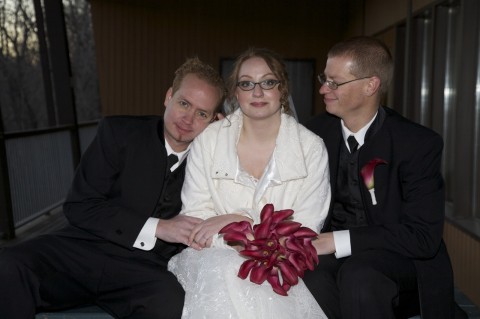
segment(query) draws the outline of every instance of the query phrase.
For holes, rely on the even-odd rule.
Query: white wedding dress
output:
[[[205,219],[224,214],[234,213],[248,216],[257,225],[260,221],[260,213],[265,204],[270,203],[274,204],[276,210],[285,209],[294,209],[293,220],[319,233],[327,214],[330,201],[330,192],[328,158],[325,146],[320,138],[297,123],[295,119],[283,113],[275,149],[262,177],[257,181],[242,169],[236,151],[243,120],[241,110],[237,110],[225,120],[212,123],[193,141],[190,151],[182,193],[182,214]],[[260,285],[251,282],[248,277],[244,280],[238,277],[239,268],[246,259],[224,242],[223,237],[217,234],[213,236],[212,247],[197,251],[189,247],[169,260],[168,268],[177,278],[186,292],[182,319],[256,319],[327,318],[302,280],[288,291],[288,296],[277,295],[267,281]]]
[[[275,293],[267,280],[261,285],[250,282],[249,278],[243,280],[237,276],[238,270],[245,259],[234,250],[227,248],[208,248],[198,251],[188,248],[171,259],[169,263],[169,270],[174,273],[186,291],[185,302],[182,319],[261,319],[290,319],[295,318],[310,319],[328,318],[326,316],[309,291],[302,280],[288,291],[288,296],[282,296]]]

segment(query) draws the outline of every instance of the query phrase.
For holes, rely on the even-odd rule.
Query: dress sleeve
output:
[[[186,169],[185,179],[181,194],[182,202],[182,209],[181,214],[206,219],[226,212],[220,211],[217,214],[216,209],[220,204],[220,200],[213,201],[217,195],[210,174],[212,163],[213,150],[210,144],[216,143],[206,138],[204,134],[202,134],[196,138],[192,144],[188,158]]]
[[[298,195],[292,208],[294,212],[293,218],[304,226],[308,227],[319,233],[327,216],[330,204],[331,196],[330,181],[327,151],[323,141],[320,138],[316,137],[310,147],[306,148],[304,160],[307,168],[307,175],[306,179],[298,191]]]

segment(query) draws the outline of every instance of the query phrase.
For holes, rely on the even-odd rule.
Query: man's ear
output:
[[[166,108],[169,102],[172,98],[173,94],[173,89],[171,86],[167,91],[165,97],[164,105]]]
[[[381,83],[380,78],[376,77],[378,76],[374,76],[370,78],[369,77],[367,85],[365,88],[365,93],[367,96],[371,96],[379,91]]]

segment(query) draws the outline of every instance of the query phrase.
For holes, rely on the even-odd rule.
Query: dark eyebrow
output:
[[[275,73],[274,75],[271,71],[270,73],[267,73],[261,76],[261,78],[264,78],[272,76],[276,78]],[[251,79],[252,79],[252,76],[248,75],[241,75],[240,77],[239,75],[239,80],[240,80],[245,77]],[[266,78],[265,80],[267,80]]]

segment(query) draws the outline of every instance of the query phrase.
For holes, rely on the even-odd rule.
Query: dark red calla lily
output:
[[[267,275],[267,280],[270,284],[272,287],[273,291],[280,295],[286,296],[288,295],[286,290],[285,290],[280,282],[280,277],[279,279],[278,271],[276,268],[272,268],[268,276]]]
[[[265,263],[259,263],[259,264],[255,266],[251,269],[250,276],[250,281],[257,284],[262,284],[267,278],[269,271],[269,269],[263,264]]]
[[[309,238],[313,238],[317,236],[317,233],[307,227],[301,227],[292,235],[297,238],[302,238],[306,237]]]
[[[223,239],[230,242],[240,242],[244,244],[244,245],[248,243],[248,240],[245,234],[241,232],[235,231],[230,231],[232,232],[225,233]]]
[[[246,250],[241,250],[239,253],[244,256],[251,257],[259,259],[269,258],[268,257],[273,254],[272,253],[271,251],[266,249],[252,250],[248,250],[244,249]]]
[[[293,215],[294,211],[291,209],[283,209],[285,210],[276,211],[274,215],[272,217],[272,223],[275,224],[279,223],[281,221],[286,220],[291,216]]]
[[[281,271],[282,277],[289,285],[296,285],[298,282],[298,273],[294,267],[287,261],[283,261],[285,262],[279,262],[277,265],[280,271]]]
[[[275,228],[275,231],[278,235],[283,236],[288,236],[292,234],[301,228],[301,224],[297,222],[291,221],[282,221],[277,224]]]
[[[365,185],[369,192],[371,196],[373,206],[377,204],[375,193],[374,182],[374,171],[376,166],[380,164],[386,164],[388,163],[384,160],[379,158],[375,158],[371,160],[368,163],[363,166],[360,172],[362,176]]]
[[[299,277],[303,278],[305,269],[306,269],[305,257],[302,255],[298,253],[293,253],[288,256],[288,260],[296,270]]]
[[[248,233],[253,234],[253,232],[252,227],[250,223],[246,221],[243,221],[239,222],[235,222],[228,224],[222,228],[219,232],[220,234],[227,233],[234,231],[241,232],[246,234]]]
[[[384,160],[379,158],[375,158],[371,160],[368,163],[363,166],[360,172],[362,176],[364,183],[368,190],[374,188],[374,170],[377,165],[382,164],[386,164],[388,163]]]
[[[262,223],[266,220],[269,219],[271,219],[272,215],[274,212],[274,206],[271,204],[266,204],[263,208],[260,214],[260,219]]]
[[[245,248],[238,253],[248,258],[240,267],[238,276],[243,279],[249,277],[251,282],[261,285],[266,279],[277,294],[286,296],[290,287],[298,283],[298,277],[302,277],[307,269],[313,270],[314,266],[318,263],[318,257],[311,241],[317,234],[309,228],[303,227],[297,222],[288,220],[295,211],[289,209],[274,211],[273,204],[266,204],[261,212],[261,222],[252,227],[249,222],[235,222],[223,227],[220,233],[224,235],[224,241],[242,243]]]
[[[246,279],[248,276],[252,268],[258,263],[256,260],[252,259],[249,259],[242,263],[242,264],[240,267],[238,274],[239,277],[243,279]]]
[[[318,256],[316,252],[316,250],[312,243],[310,238],[304,238],[303,240],[303,244],[305,248],[309,250],[310,253],[308,255],[312,257],[315,264],[317,264],[319,263]]]

